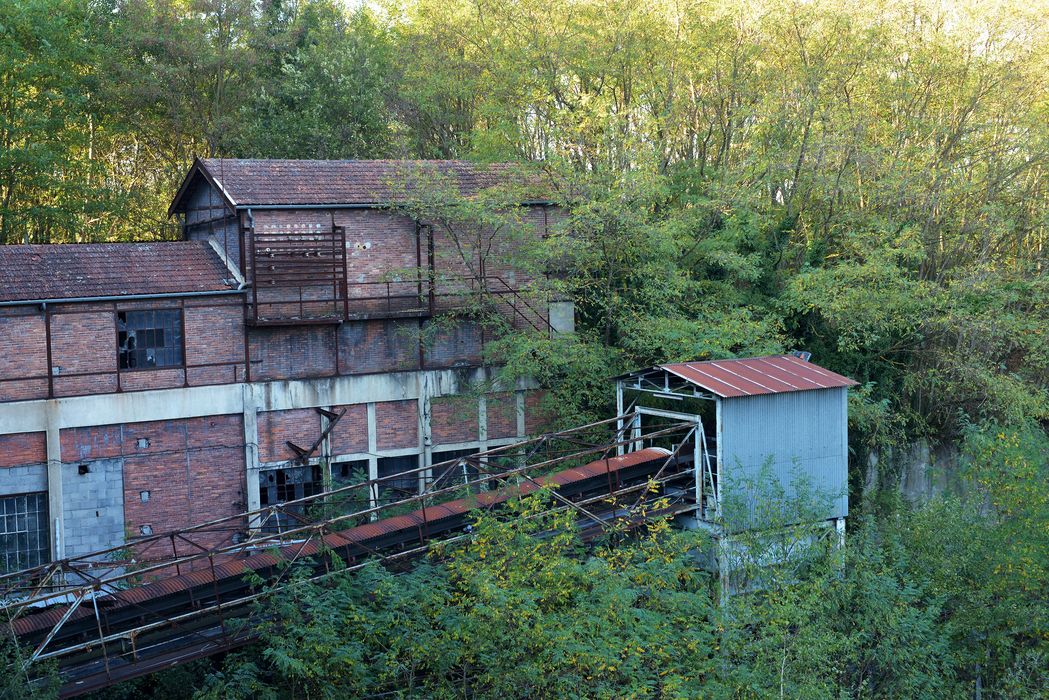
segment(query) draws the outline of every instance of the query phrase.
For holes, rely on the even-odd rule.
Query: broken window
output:
[[[418,481],[419,473],[416,471],[410,474],[395,476],[402,472],[418,469],[419,463],[418,455],[405,455],[407,456],[378,458],[377,462],[379,478],[393,476],[394,478],[379,481],[378,485],[379,503],[392,503],[419,494]]]
[[[117,313],[119,364],[120,369],[138,369],[182,366],[184,362],[184,353],[182,331],[182,311],[178,309],[123,311]]]
[[[369,479],[369,465],[368,460],[353,460],[344,462],[336,462],[331,465],[332,485],[332,490],[337,490],[355,484],[363,483]],[[371,488],[361,487],[356,489],[351,489],[334,495],[327,499],[335,512],[342,514],[348,514],[367,509],[373,505],[372,501],[376,494],[370,492]]]
[[[282,504],[315,495],[323,491],[323,477],[321,465],[300,466],[261,470],[259,474],[260,484],[260,503],[262,507]],[[310,520],[311,515],[306,506],[313,504],[298,504],[284,507],[285,512],[275,513],[267,518],[262,529],[268,532],[283,532],[301,526]]]
[[[431,456],[431,464],[436,466],[431,469],[430,474],[431,488],[436,489],[446,488],[457,485],[461,485],[478,478],[479,473],[476,467],[464,459],[480,452],[477,448],[467,448],[469,449],[434,451]],[[449,462],[451,460],[462,460],[457,463]]]
[[[9,572],[34,567],[50,561],[50,554],[48,518],[48,496],[46,492],[40,492],[0,497],[0,572]]]

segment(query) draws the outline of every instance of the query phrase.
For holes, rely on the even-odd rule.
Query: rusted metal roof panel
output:
[[[858,385],[855,381],[792,355],[778,355],[763,357],[668,364],[660,365],[660,368],[723,398],[734,398],[748,396],[853,386]]]

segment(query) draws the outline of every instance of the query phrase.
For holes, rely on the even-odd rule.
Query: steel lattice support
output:
[[[594,536],[614,523],[628,527],[641,524],[640,511],[649,519],[695,510],[699,497],[695,454],[704,437],[696,422],[668,420],[643,432],[616,430],[617,425],[634,426],[633,416],[618,417],[439,464],[360,482],[298,500],[132,541],[126,545],[0,577],[0,590],[7,602],[0,607],[12,633],[34,645],[29,662],[56,659],[71,684],[80,672],[93,680],[69,686],[71,695],[176,663],[170,655],[181,649],[178,659],[189,659],[235,647],[251,639],[251,603],[288,585],[289,564],[307,563],[310,581],[353,570],[377,561],[390,565],[424,554],[433,544],[459,541],[470,535],[444,525],[448,510],[475,511],[501,507],[507,500],[545,489],[552,499],[545,513],[573,510],[585,531]],[[368,496],[388,481],[410,477],[427,483],[421,494],[375,506]],[[620,447],[637,448],[642,444],[667,446],[660,451],[646,450],[645,461],[614,456]],[[283,513],[300,524],[282,532],[267,532],[267,525]],[[249,571],[262,575],[267,585],[256,589],[243,581]],[[356,499],[369,505],[342,513],[339,505]],[[572,493],[560,493],[570,485],[585,484]],[[401,538],[387,542],[382,534],[389,531]]]

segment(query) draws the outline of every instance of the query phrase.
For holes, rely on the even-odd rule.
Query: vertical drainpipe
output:
[[[51,330],[51,318],[46,301],[40,305],[44,316],[45,334],[48,391],[47,398],[50,399],[54,398],[53,375],[52,345]]]

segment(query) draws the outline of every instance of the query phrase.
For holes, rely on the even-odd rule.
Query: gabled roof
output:
[[[231,276],[220,257],[206,241],[179,241],[177,242],[28,245],[0,245],[0,302],[40,301],[94,297],[161,294],[232,290],[236,283],[226,282]]]
[[[627,374],[622,377],[634,377],[653,372],[665,371],[720,397],[727,398],[853,386],[858,385],[855,381],[792,355],[776,355],[763,357],[666,364]]]
[[[513,180],[516,167],[509,164],[480,164],[454,160],[292,160],[270,159],[197,159],[186,176],[169,210],[169,215],[185,209],[183,200],[194,181],[200,176],[217,188],[232,209],[256,206],[380,206],[388,204],[403,196],[403,191],[399,185],[412,175],[418,173],[448,178],[458,185],[461,193],[468,196],[488,187]]]

